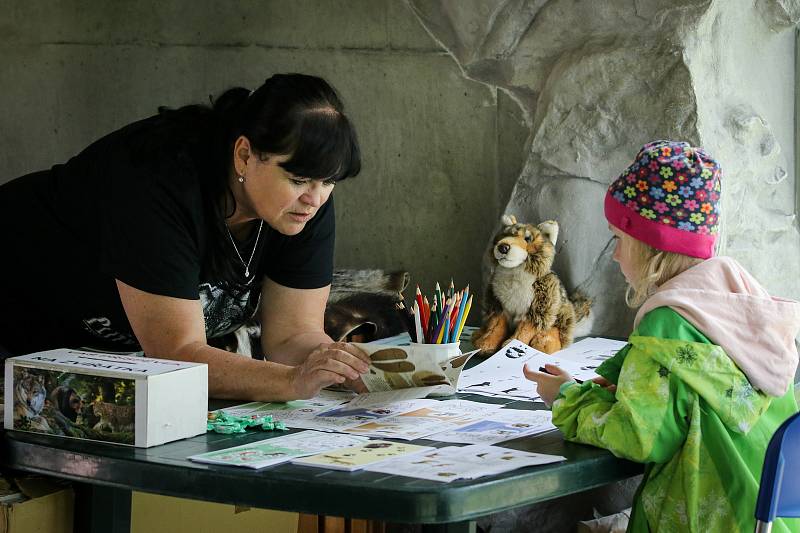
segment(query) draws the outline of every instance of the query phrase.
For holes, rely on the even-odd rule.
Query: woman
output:
[[[209,395],[219,398],[276,401],[313,396],[324,386],[357,379],[367,368],[368,357],[350,344],[333,343],[323,330],[323,314],[332,276],[335,210],[330,196],[336,182],[360,172],[360,154],[355,133],[334,90],[321,78],[297,74],[275,75],[253,92],[237,87],[226,92],[212,105],[165,110],[104,137],[64,164],[0,185],[0,242],[6,258],[0,262],[0,299],[5,315],[0,324],[0,344],[15,354],[66,346],[91,346],[104,349],[141,350],[147,355],[209,364]],[[262,347],[269,361],[251,360],[208,345],[207,340],[235,330],[259,310],[263,326]]]

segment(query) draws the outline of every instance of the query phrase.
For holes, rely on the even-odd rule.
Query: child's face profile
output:
[[[636,271],[634,262],[631,251],[632,237],[621,231],[609,223],[609,230],[614,234],[615,244],[615,248],[613,258],[619,265],[622,272],[626,280],[630,284],[634,284],[636,277]]]

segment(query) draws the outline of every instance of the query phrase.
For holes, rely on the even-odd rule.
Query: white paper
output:
[[[375,472],[412,477],[444,482],[449,482],[459,479],[473,479],[481,476],[498,474],[527,466],[541,465],[565,460],[564,457],[511,450],[494,446],[475,445],[473,446],[440,448],[435,451],[409,457],[402,457],[366,467],[365,470]]]
[[[459,382],[459,392],[489,395],[499,397],[527,399],[533,401],[541,401],[536,391],[536,384],[526,379],[523,373],[523,366],[527,364],[529,369],[538,370],[546,364],[556,365],[571,374],[573,378],[583,381],[597,377],[595,370],[602,362],[615,354],[617,350],[625,346],[626,342],[599,338],[588,338],[564,350],[549,355],[534,349],[517,340],[511,342],[482,363],[462,372]]]
[[[456,429],[433,434],[426,438],[434,441],[470,444],[494,444],[526,436],[530,436],[557,429],[552,423],[552,412],[548,410],[523,410],[506,408],[497,410],[487,415],[485,419]]]
[[[503,406],[462,400],[446,400],[432,403],[419,409],[394,416],[383,418],[365,423],[348,429],[348,433],[384,438],[392,438],[406,440],[413,440],[423,438],[443,430],[453,430],[459,427],[471,424],[488,416]]]
[[[316,414],[329,410],[355,397],[355,393],[326,391],[322,390],[317,397],[305,400],[295,400],[283,403],[252,402],[220,409],[226,413],[235,416],[260,416],[271,415],[274,421],[280,421],[290,428],[304,428],[305,426],[302,422],[313,419]]]
[[[311,418],[295,421],[296,427],[326,431],[343,431],[349,428],[374,420],[392,416],[415,410],[433,403],[438,403],[438,400],[415,399],[395,402],[388,402],[384,404],[378,404],[360,408],[351,408],[347,404],[321,413]]]
[[[351,435],[335,434],[313,431],[303,431],[296,433],[255,442],[222,450],[191,456],[187,459],[197,462],[258,469],[290,461],[293,458],[316,454],[331,450],[355,445],[364,442],[366,438]]]

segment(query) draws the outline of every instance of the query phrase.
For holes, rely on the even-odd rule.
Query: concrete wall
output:
[[[470,284],[473,292],[480,292],[480,259],[489,230],[498,218],[520,169],[525,135],[518,106],[494,88],[464,79],[457,65],[423,28],[405,3],[394,0],[290,1],[236,1],[197,3],[184,0],[126,2],[34,1],[25,3],[3,2],[0,18],[0,182],[63,161],[96,138],[128,122],[154,113],[157,106],[209,101],[207,97],[235,85],[254,87],[274,72],[302,72],[324,76],[338,89],[359,132],[363,151],[362,175],[337,187],[337,267],[408,269],[413,281],[430,290],[435,281],[448,282],[452,275],[459,287]]]
[[[426,289],[453,276],[458,284],[482,292],[481,264],[488,241],[505,211],[531,223],[555,216],[563,226],[556,268],[570,289],[580,286],[598,299],[594,333],[627,335],[631,316],[622,303],[624,282],[610,259],[609,238],[599,205],[605,186],[627,165],[641,143],[658,137],[681,137],[707,146],[722,162],[726,172],[723,250],[739,259],[776,293],[800,298],[800,248],[794,204],[794,26],[800,13],[794,0],[615,0],[599,4],[593,0],[306,0],[289,2],[236,0],[202,4],[181,0],[100,3],[34,0],[24,3],[4,2],[0,11],[0,181],[62,161],[102,134],[155,111],[156,106],[201,102],[233,85],[255,86],[274,72],[296,71],[324,76],[338,88],[358,129],[365,159],[361,176],[337,187],[337,267],[405,269]]]

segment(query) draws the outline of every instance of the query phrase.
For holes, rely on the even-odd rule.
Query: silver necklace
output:
[[[250,255],[249,259],[246,264],[239,252],[233,237],[226,223],[226,228],[234,249],[240,261],[245,268],[245,277],[249,278],[250,274],[249,267],[251,263],[254,256],[255,251],[258,245],[260,234],[262,230],[264,221],[261,220],[253,248]]]

